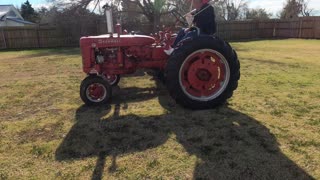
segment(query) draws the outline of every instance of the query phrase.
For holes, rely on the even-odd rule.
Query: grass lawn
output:
[[[232,43],[233,47],[237,50],[241,64],[241,77],[238,88],[226,105],[216,109],[200,111],[193,111],[182,108],[173,101],[162,84],[153,80],[147,72],[140,71],[134,75],[121,79],[119,86],[113,89],[114,95],[110,105],[92,108],[84,106],[79,96],[79,85],[85,76],[81,68],[81,58],[79,50],[70,48],[15,51],[0,51],[0,179],[167,179],[187,179],[200,178],[225,179],[320,179],[320,40],[301,40],[291,39]]]

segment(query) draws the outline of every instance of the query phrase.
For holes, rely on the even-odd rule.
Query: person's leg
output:
[[[189,31],[185,34],[186,35],[182,37],[177,44],[183,40],[187,39],[188,38],[192,38],[192,39],[200,35],[200,33],[199,29],[195,29],[191,31]]]
[[[169,49],[165,49],[164,52],[168,55],[173,54],[171,53],[175,50],[174,49],[181,40],[191,37],[189,38],[193,38],[199,36],[200,32],[201,31],[197,28],[195,28],[195,29],[191,31],[185,32],[185,29],[180,30],[180,31],[177,36],[175,41],[170,47],[169,45]]]
[[[177,36],[174,42],[174,43],[170,46],[174,48],[174,46],[175,48],[178,43],[179,42],[183,39],[186,34],[185,31],[184,27],[183,29],[181,29],[177,35]]]
[[[194,38],[200,35],[197,31],[193,30],[195,31],[189,31],[182,39],[190,38]]]
[[[178,34],[173,44],[166,47],[168,48],[163,51],[168,55],[170,55],[174,50],[174,49],[176,46],[183,38],[186,34],[185,31],[185,29],[181,29]]]

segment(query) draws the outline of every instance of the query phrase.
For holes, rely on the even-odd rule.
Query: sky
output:
[[[268,12],[270,12],[274,15],[272,16],[276,16],[276,14],[280,12],[286,1],[287,0],[249,0],[249,8],[262,8],[266,10]],[[313,9],[313,15],[320,15],[320,0],[309,0],[309,8]]]
[[[282,8],[286,0],[247,0],[250,8],[263,8],[269,12],[273,14],[273,16],[277,16],[276,15]],[[320,15],[320,0],[309,0],[309,7],[315,10],[313,12],[314,14],[312,15]],[[49,5],[46,0],[29,0],[29,2],[33,5],[31,6],[35,8],[39,8],[42,6],[48,7]],[[23,3],[27,0],[0,0],[0,4],[12,4],[15,6],[16,6],[20,7],[22,3]]]

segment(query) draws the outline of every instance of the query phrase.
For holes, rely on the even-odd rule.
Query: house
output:
[[[27,21],[25,21],[23,17],[22,17],[17,9],[12,5],[0,5],[0,27],[10,27],[15,26],[13,27],[20,26],[32,26],[37,24]]]

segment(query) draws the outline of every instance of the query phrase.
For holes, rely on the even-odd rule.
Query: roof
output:
[[[20,23],[31,25],[35,25],[36,24],[28,21],[22,20],[18,18],[10,18],[8,17],[5,19],[9,20]]]
[[[5,12],[0,12],[0,20],[2,20],[2,17],[3,19],[6,14]]]
[[[14,6],[12,5],[0,5],[0,13],[3,12],[8,12],[10,10],[11,6]]]
[[[18,10],[12,5],[0,5],[0,18],[4,17],[5,15],[8,19],[8,17],[13,18],[18,18],[22,20],[24,20],[22,16],[20,14]]]
[[[15,23],[19,23],[29,25],[34,25],[36,24],[28,21],[25,21],[23,17],[22,17],[17,9],[12,5],[0,5],[0,20],[3,21],[7,20],[17,22]]]

